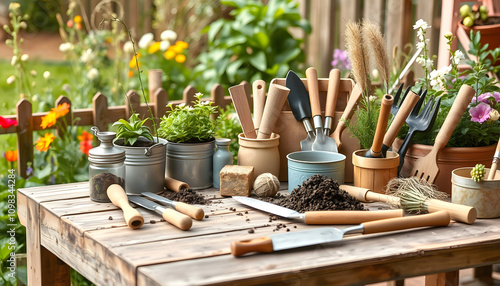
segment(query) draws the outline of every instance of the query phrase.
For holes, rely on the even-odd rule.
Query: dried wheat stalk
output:
[[[375,60],[376,66],[380,73],[381,78],[385,85],[388,91],[389,86],[390,68],[389,58],[387,52],[385,41],[383,36],[378,25],[374,24],[368,20],[364,20],[362,30],[363,30],[364,42],[370,43],[371,47],[370,50]]]
[[[356,82],[360,87],[363,92],[366,92],[369,87],[368,73],[369,71],[369,58],[364,44],[359,44],[363,42],[362,29],[360,24],[352,21],[349,21],[346,25],[345,37],[346,39],[346,48],[348,53],[348,57],[351,64],[351,72]]]

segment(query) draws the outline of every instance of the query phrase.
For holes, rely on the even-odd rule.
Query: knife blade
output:
[[[233,241],[230,246],[232,255],[237,256],[252,252],[271,252],[332,242],[342,240],[345,234],[368,234],[408,229],[417,227],[438,226],[447,226],[450,222],[450,215],[446,210],[433,213],[408,217],[392,218],[362,223],[362,224],[342,229],[331,227],[327,227],[319,228],[297,232],[276,234],[249,240]]]
[[[187,230],[191,228],[192,224],[192,220],[187,216],[172,209],[168,208],[156,203],[142,197],[132,195],[127,197],[130,199],[128,200],[142,207],[155,212],[161,215],[166,221],[182,230]]]
[[[233,196],[232,198],[245,205],[286,218],[301,220],[308,224],[358,224],[363,222],[403,216],[405,212],[401,209],[376,211],[342,211],[338,210],[328,211],[310,211],[303,213],[270,203],[248,197],[240,196]]]
[[[142,195],[143,195],[150,198],[167,205],[168,206],[180,212],[189,216],[194,219],[198,220],[202,220],[204,217],[204,210],[198,207],[188,204],[182,202],[174,201],[150,192],[143,192]]]

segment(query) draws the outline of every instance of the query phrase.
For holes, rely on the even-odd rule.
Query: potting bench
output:
[[[435,278],[444,276],[431,274],[448,272],[445,276],[458,280],[457,269],[487,265],[500,262],[500,219],[479,219],[472,225],[452,222],[448,227],[423,228],[380,234],[350,236],[339,242],[267,254],[252,254],[237,258],[230,255],[230,241],[249,239],[288,231],[293,232],[319,226],[308,226],[300,222],[281,219],[271,221],[267,213],[251,209],[239,204],[231,198],[221,198],[215,188],[201,191],[212,203],[203,207],[208,218],[194,222],[190,231],[182,231],[165,222],[159,222],[160,216],[138,207],[146,222],[140,230],[129,229],[124,222],[121,210],[109,203],[96,203],[89,199],[88,183],[75,183],[22,189],[18,190],[18,212],[20,220],[27,228],[28,272],[29,285],[69,285],[69,265],[98,285],[196,285],[200,284],[239,285],[265,284],[271,285],[305,281],[309,284],[328,285],[363,284],[422,275]],[[369,208],[375,210],[386,207],[382,204],[369,203]],[[428,279],[435,285],[444,284],[444,280]],[[286,224],[285,228],[276,229],[278,224]],[[282,191],[288,187],[282,184]]]

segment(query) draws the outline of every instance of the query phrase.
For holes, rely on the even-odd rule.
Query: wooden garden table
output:
[[[472,225],[452,222],[448,227],[425,228],[381,234],[351,236],[339,242],[267,254],[252,254],[238,258],[231,256],[229,247],[231,241],[254,238],[280,232],[286,232],[283,228],[275,232],[278,224],[286,224],[286,228],[293,232],[314,227],[298,222],[280,219],[270,222],[269,214],[248,208],[229,198],[221,198],[216,189],[199,191],[212,200],[212,205],[202,206],[209,217],[201,221],[195,221],[190,231],[182,231],[165,222],[159,222],[160,217],[149,211],[139,208],[146,222],[140,230],[129,229],[125,224],[120,210],[111,204],[94,202],[89,199],[88,183],[74,183],[22,189],[18,190],[18,212],[20,220],[27,228],[27,240],[29,285],[69,285],[69,265],[97,285],[195,285],[216,284],[220,285],[281,284],[291,284],[300,281],[308,285],[330,285],[363,284],[436,273],[455,273],[459,269],[486,265],[500,262],[500,219],[479,219]],[[382,204],[370,203],[369,208],[383,208]],[[255,229],[254,233],[248,233],[251,228]]]

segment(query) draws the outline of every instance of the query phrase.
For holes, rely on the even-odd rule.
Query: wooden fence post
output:
[[[161,88],[157,88],[153,94],[150,94],[151,103],[153,111],[153,113],[155,116],[156,120],[156,124],[159,124],[163,115],[165,115],[167,108],[168,100],[168,96],[167,91],[160,87]]]
[[[197,92],[197,91],[194,87],[189,85],[189,86],[186,87],[183,92],[183,101],[186,105],[187,106],[191,106],[193,101],[195,100],[195,97],[194,97]]]
[[[217,114],[213,113],[211,117],[212,119],[216,119],[218,115],[225,109],[226,105],[226,103],[224,97],[224,89],[220,84],[216,84],[212,87],[211,91],[211,95],[210,99],[214,104],[214,105],[218,107],[219,113],[219,114]]]
[[[99,130],[100,131],[105,131],[108,129],[108,125],[109,123],[107,119],[106,121],[106,114],[108,110],[108,106],[107,97],[102,94],[103,93],[97,92],[93,98],[92,103],[93,101],[92,117],[94,126],[96,126]]]
[[[25,178],[28,178],[27,172],[28,162],[33,163],[34,156],[33,135],[32,104],[26,99],[22,99],[17,103],[16,108],[18,125],[17,128],[17,138],[18,160],[18,171],[19,175]]]

